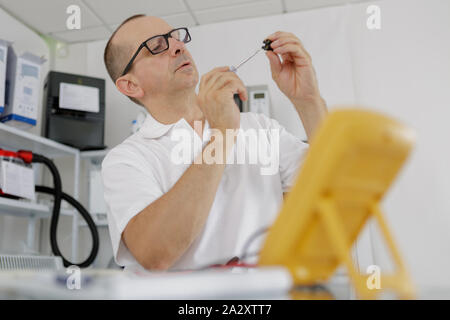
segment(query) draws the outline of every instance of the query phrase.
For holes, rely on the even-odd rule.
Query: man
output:
[[[177,270],[198,268],[214,263],[220,263],[242,254],[243,246],[253,233],[273,223],[283,200],[283,193],[289,190],[306,150],[306,145],[289,133],[275,121],[259,114],[239,112],[232,96],[237,92],[242,100],[247,100],[246,89],[240,78],[226,67],[217,67],[201,77],[198,95],[195,90],[199,77],[195,63],[186,46],[190,39],[187,29],[174,30],[161,18],[139,15],[127,19],[112,35],[105,49],[105,65],[118,90],[144,107],[149,113],[141,129],[111,151],[101,165],[112,245],[117,263],[133,270]],[[267,37],[272,43],[273,51],[266,52],[273,78],[279,88],[292,102],[300,117],[309,139],[326,113],[326,106],[320,95],[310,57],[297,37],[290,33],[277,32]],[[212,129],[225,135],[229,129],[252,129],[277,130],[279,139],[275,141],[270,135],[265,136],[264,149],[279,143],[279,170],[274,174],[262,176],[259,164],[227,164],[223,161],[212,163],[202,160],[216,140],[207,135]],[[172,135],[178,130],[184,130],[200,142],[190,163],[173,163],[173,150],[177,147]],[[236,153],[235,138],[215,146],[213,154],[221,154],[225,161]]]

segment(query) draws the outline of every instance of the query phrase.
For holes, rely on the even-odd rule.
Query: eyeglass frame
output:
[[[153,36],[146,40],[142,42],[134,54],[125,68],[121,76],[123,76],[129,72],[131,68],[134,61],[141,50],[145,47],[152,55],[156,55],[161,53],[169,49],[169,43],[168,39],[171,37],[172,39],[171,33],[177,30],[185,30],[187,35],[188,35],[189,41],[182,43],[187,43],[191,41],[191,36],[189,32],[187,27],[179,27],[181,28],[177,28],[173,29],[167,33],[166,34],[158,35]],[[161,37],[161,36],[165,39],[167,46],[167,48],[157,53],[152,52],[152,50],[147,46],[147,42],[154,38]]]

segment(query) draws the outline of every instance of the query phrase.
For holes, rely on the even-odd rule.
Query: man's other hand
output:
[[[240,97],[244,101],[248,99],[246,88],[240,78],[234,73],[229,71],[229,67],[218,67],[203,75],[200,82],[198,97],[198,103],[211,128],[221,130],[224,134],[226,129],[238,129],[240,126],[240,112],[233,97],[236,92]]]

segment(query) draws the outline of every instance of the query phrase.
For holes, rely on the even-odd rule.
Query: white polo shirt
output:
[[[273,223],[282,204],[283,194],[292,186],[301,163],[307,151],[307,144],[285,130],[277,121],[257,113],[241,113],[240,126],[241,130],[255,129],[263,135],[258,140],[258,150],[274,150],[279,148],[278,169],[275,173],[267,174],[269,165],[263,161],[250,161],[249,148],[245,148],[245,164],[237,164],[237,149],[236,144],[231,155],[235,160],[233,164],[227,164],[204,228],[188,249],[170,269],[174,270],[191,269],[218,263],[224,263],[235,256],[241,256],[247,240],[257,231],[269,226]],[[139,271],[144,270],[126,247],[121,238],[122,233],[130,220],[142,210],[167,192],[183,174],[210,139],[211,134],[207,120],[203,134],[203,141],[184,118],[173,124],[165,125],[148,115],[141,129],[109,152],[102,164],[102,173],[110,236],[116,262],[129,270]],[[174,148],[179,148],[180,141],[174,140],[174,132],[183,129],[199,142],[194,146],[190,163],[180,163],[174,160]],[[248,251],[252,253],[258,251],[265,236],[261,236],[253,242]],[[273,129],[279,133],[272,135]]]

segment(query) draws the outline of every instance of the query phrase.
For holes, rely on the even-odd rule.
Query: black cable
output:
[[[38,192],[46,193],[54,196],[54,202],[51,219],[50,230],[50,241],[52,250],[54,254],[62,258],[64,266],[67,267],[71,265],[75,265],[83,268],[88,266],[93,263],[98,253],[99,247],[99,234],[96,225],[88,211],[75,199],[62,191],[62,187],[61,178],[57,169],[53,161],[41,155],[33,153],[33,157],[32,162],[44,164],[50,170],[53,177],[54,188],[51,188],[43,186],[36,186],[35,189]],[[90,254],[86,260],[80,263],[74,263],[69,261],[62,255],[57,242],[57,229],[59,218],[62,198],[63,199],[72,205],[81,215],[86,222],[92,234],[93,245]]]
[[[86,260],[80,263],[73,263],[67,260],[60,253],[59,255],[63,260],[65,266],[76,265],[82,268],[87,267],[93,263],[98,253],[99,249],[99,236],[97,228],[88,211],[75,199],[66,193],[62,192],[62,200],[64,200],[71,204],[80,214],[86,222],[88,227],[91,232],[93,244],[90,254]],[[47,193],[45,194],[55,195],[55,189],[50,188],[45,186],[36,186],[36,192]],[[52,246],[52,250],[56,255],[55,251]],[[56,252],[60,252],[58,247]]]
[[[244,245],[243,248],[243,253],[240,259],[241,260],[243,261],[244,260],[249,256],[248,251],[249,248],[252,243],[256,238],[265,233],[269,230],[269,227],[265,227],[260,229],[259,229],[252,234],[248,239]]]

